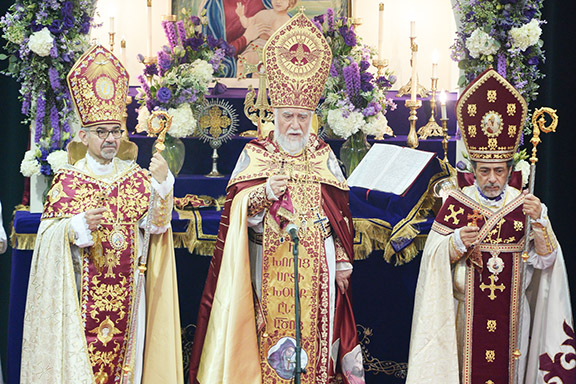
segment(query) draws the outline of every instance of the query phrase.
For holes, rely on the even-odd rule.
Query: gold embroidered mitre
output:
[[[79,116],[82,127],[89,127],[104,123],[118,123],[122,122],[128,88],[129,75],[120,61],[109,51],[101,45],[95,45],[82,55],[74,65],[67,77],[70,94]]]
[[[461,95],[456,105],[456,117],[461,130],[464,143],[471,160],[483,162],[501,162],[511,160],[518,147],[527,112],[527,102],[513,86],[493,69],[488,69],[476,78]]]
[[[264,47],[263,58],[269,83],[269,93],[272,106],[276,108],[287,107],[296,107],[311,110],[315,110],[322,94],[332,61],[332,52],[321,31],[300,11],[270,37]]]

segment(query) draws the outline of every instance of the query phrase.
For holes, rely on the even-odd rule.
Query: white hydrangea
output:
[[[338,136],[344,139],[346,139],[356,132],[365,124],[364,119],[362,113],[358,112],[351,112],[348,117],[344,117],[341,110],[337,109],[333,109],[328,112],[327,119],[329,125],[333,132]]]
[[[168,134],[174,137],[181,138],[189,136],[194,132],[196,125],[196,119],[195,119],[190,105],[186,103],[179,105],[177,109],[171,108],[167,112],[173,117],[171,126],[169,130],[168,129]]]
[[[362,131],[367,135],[379,136],[385,133],[388,122],[386,117],[380,112],[378,114],[368,120],[370,121],[362,127]]]
[[[68,161],[68,156],[67,151],[63,150],[57,150],[55,151],[50,153],[47,157],[47,161],[50,165],[52,169],[53,173],[60,169],[66,165]]]
[[[210,83],[213,79],[213,68],[211,64],[204,60],[198,59],[194,61],[192,73],[200,83]]]
[[[529,23],[526,24],[521,27],[512,28],[509,33],[512,41],[512,46],[521,50],[525,50],[529,47],[536,44],[539,41],[542,31],[538,21],[536,19],[532,19]]]
[[[26,151],[23,161],[21,162],[20,171],[22,175],[26,177],[30,177],[36,175],[40,175],[41,166],[38,160],[37,161],[38,149],[34,145],[30,150]]]
[[[514,170],[519,171],[521,171],[522,177],[522,186],[524,187],[528,184],[530,173],[530,165],[527,161],[523,160],[519,160],[515,165]]]
[[[470,51],[470,56],[474,58],[478,58],[482,55],[491,55],[496,53],[499,47],[499,43],[488,34],[479,28],[477,28],[466,41],[466,48]]]
[[[135,126],[137,132],[145,132],[148,130],[147,121],[150,115],[150,113],[146,105],[142,105],[139,109],[138,112],[137,123],[136,128]]]
[[[51,34],[48,29],[45,27],[40,31],[32,33],[29,39],[28,46],[30,50],[38,55],[43,57],[48,56],[53,45],[54,40]]]

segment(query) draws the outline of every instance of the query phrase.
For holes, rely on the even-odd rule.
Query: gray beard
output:
[[[299,153],[306,145],[309,139],[310,134],[310,130],[308,130],[308,133],[302,137],[302,139],[295,141],[288,139],[287,135],[280,134],[279,129],[275,128],[274,136],[276,141],[282,149],[292,155]]]

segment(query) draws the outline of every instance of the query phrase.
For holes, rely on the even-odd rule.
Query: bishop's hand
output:
[[[467,227],[462,227],[460,231],[460,239],[466,248],[468,248],[477,240],[479,233],[479,228],[476,226],[465,226]]]
[[[277,198],[280,198],[285,192],[287,187],[288,181],[288,176],[286,175],[274,175],[269,178],[269,184],[272,191]]]
[[[160,183],[164,182],[166,180],[168,173],[168,165],[165,159],[160,153],[156,152],[151,159],[149,169],[152,175],[157,182]]]
[[[537,220],[540,218],[542,211],[542,207],[540,199],[535,196],[527,191],[524,191],[525,195],[525,198],[523,206],[523,212],[527,215],[533,220]]]
[[[84,217],[88,226],[90,231],[94,231],[97,230],[103,218],[103,213],[108,209],[104,207],[100,207],[98,208],[92,209],[85,212]]]

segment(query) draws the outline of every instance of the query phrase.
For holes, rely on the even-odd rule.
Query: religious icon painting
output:
[[[290,337],[283,337],[270,348],[268,352],[267,359],[269,364],[282,379],[290,380],[294,374],[295,364],[296,342],[294,338]],[[304,370],[308,363],[308,356],[305,350],[301,349],[301,366]]]
[[[272,34],[294,15],[300,7],[304,7],[306,16],[310,18],[325,13],[328,8],[334,9],[335,16],[349,16],[348,0],[282,0],[278,1],[266,0],[172,0],[172,12],[179,19],[183,18],[182,9],[186,9],[186,14],[199,16],[205,9],[208,24],[207,33],[216,39],[222,39],[235,48],[236,52],[233,60],[226,61],[225,77],[236,77],[238,60],[242,58],[245,64],[258,64],[259,60],[258,53]],[[251,35],[258,25],[264,25],[269,27],[270,33],[261,34],[254,40]]]

